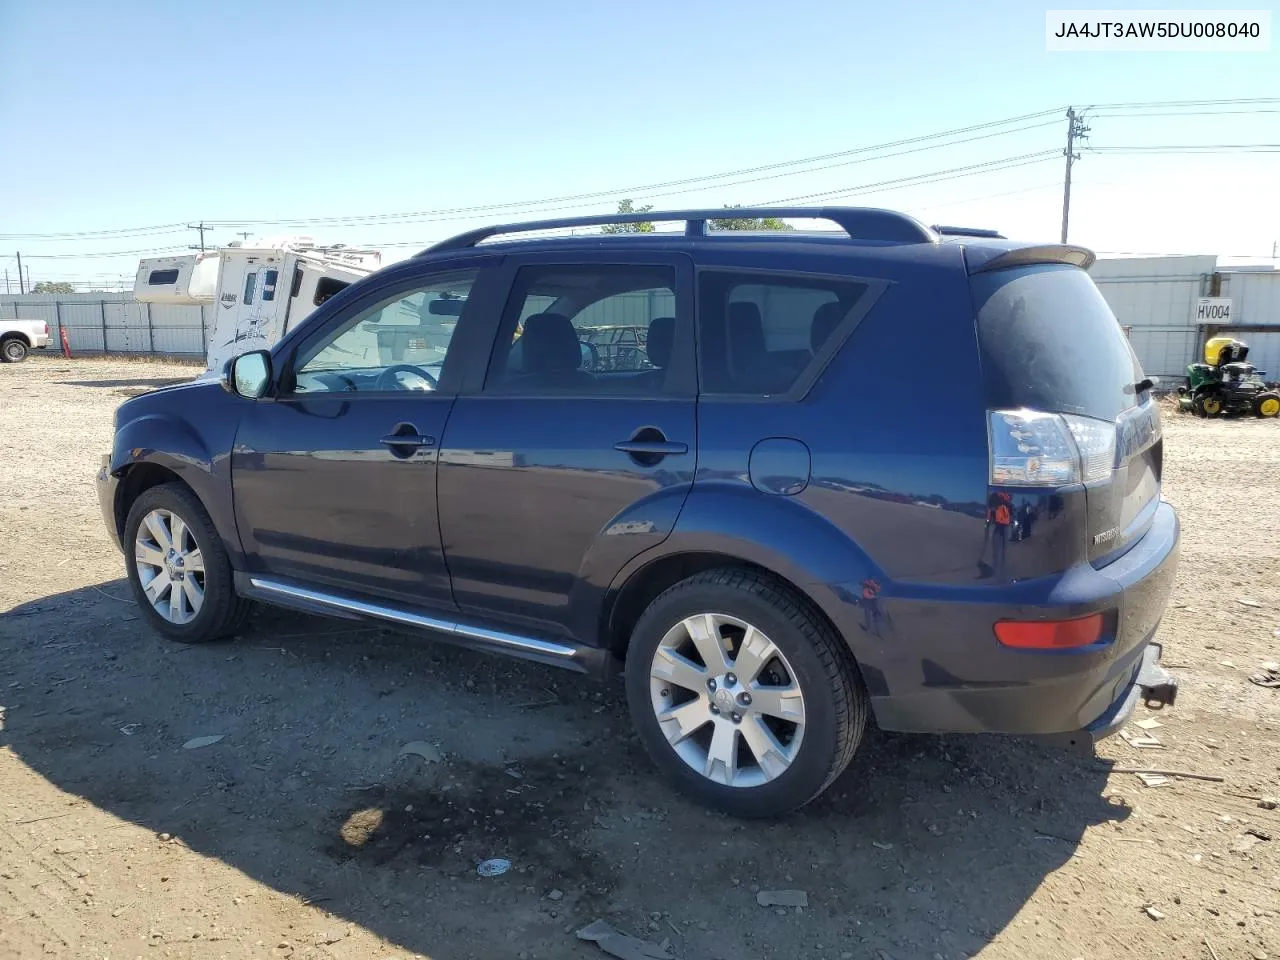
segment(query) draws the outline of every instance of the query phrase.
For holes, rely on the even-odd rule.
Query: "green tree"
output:
[[[711,229],[719,231],[727,230],[740,231],[787,231],[795,229],[783,220],[775,217],[765,217],[763,218],[717,218],[710,221]],[[733,209],[742,205],[740,204],[727,205],[725,209]]]
[[[32,291],[33,293],[64,294],[70,294],[74,292],[72,284],[65,282],[60,282],[40,281],[35,284]]]
[[[641,221],[628,223],[608,224],[601,227],[601,232],[607,234],[653,233],[655,229],[653,222]],[[630,199],[624,199],[618,203],[618,214],[624,214],[643,213],[653,209],[652,204],[646,205],[636,208]]]

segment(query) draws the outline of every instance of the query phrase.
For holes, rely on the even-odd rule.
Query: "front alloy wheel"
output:
[[[146,597],[155,611],[168,622],[178,625],[187,624],[199,614],[205,596],[205,572],[203,554],[183,519],[171,510],[157,508],[146,514],[138,527],[134,547],[135,562],[139,581]]]
[[[252,605],[235,593],[233,572],[223,542],[202,503],[191,489],[178,481],[145,489],[130,506],[123,527],[121,539],[128,557],[127,570],[130,587],[146,620],[160,633],[172,639],[191,644],[231,636],[244,625]]]

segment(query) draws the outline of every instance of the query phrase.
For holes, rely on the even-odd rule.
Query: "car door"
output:
[[[438,472],[442,542],[457,602],[463,611],[594,641],[597,600],[616,572],[629,560],[668,537],[691,485],[696,461],[696,413],[692,318],[692,266],[686,256],[594,253],[572,256],[545,254],[508,257],[504,271],[511,285],[482,389],[459,396],[446,429]],[[615,348],[619,328],[629,328],[629,350]]]
[[[453,608],[448,574],[441,553],[436,507],[436,481],[439,446],[467,360],[467,334],[496,321],[497,305],[485,303],[494,258],[419,269],[399,269],[323,322],[313,333],[282,344],[276,362],[283,367],[275,397],[256,402],[240,422],[232,455],[232,479],[238,527],[251,571],[299,583],[430,607]],[[492,326],[482,333],[483,351],[491,342]]]

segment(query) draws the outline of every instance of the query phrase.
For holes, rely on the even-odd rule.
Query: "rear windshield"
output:
[[[1030,407],[1041,411],[1074,413],[1111,421],[1136,403],[1135,385],[1144,375],[1120,325],[1090,277],[1078,267],[1056,264],[1024,267],[978,274],[971,278],[988,400],[992,408]]]

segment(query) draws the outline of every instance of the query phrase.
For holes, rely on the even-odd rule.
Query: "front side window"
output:
[[[355,313],[351,318],[304,348],[295,366],[293,391],[299,394],[346,392],[384,392],[406,390],[435,391],[457,325],[477,275],[476,269],[454,271],[434,277]]]
[[[583,265],[526,267],[517,274],[485,389],[498,393],[663,395],[668,389],[668,372],[676,337],[675,270],[666,266]]]
[[[176,283],[180,272],[176,269],[151,270],[148,279],[148,285],[168,285]]]
[[[700,318],[699,357],[702,368],[702,390],[707,393],[763,395],[786,394],[815,363],[824,346],[845,324],[846,319],[856,314],[869,286],[857,281],[831,278],[705,271],[699,277]]]

